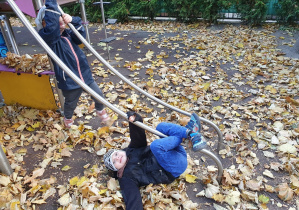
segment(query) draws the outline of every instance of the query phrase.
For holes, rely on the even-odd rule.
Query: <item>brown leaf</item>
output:
[[[228,173],[225,169],[223,173],[222,184],[225,185],[234,185],[239,184],[240,181],[232,179],[229,173]]]
[[[281,200],[286,201],[292,200],[293,198],[293,190],[289,187],[287,183],[283,183],[279,185],[275,188],[275,189],[278,194],[278,196]]]
[[[61,156],[70,157],[71,155],[70,150],[67,146],[65,149],[64,147],[61,151]]]

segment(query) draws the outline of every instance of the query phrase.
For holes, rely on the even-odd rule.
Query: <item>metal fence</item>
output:
[[[232,19],[239,19],[241,18],[239,13],[237,11],[234,5],[230,9],[226,10],[222,10],[220,13],[220,14],[223,18]],[[275,20],[276,18],[275,4],[278,3],[278,0],[269,0],[269,2],[267,4],[267,15],[266,19],[269,20]],[[163,0],[161,0],[158,2],[162,9],[160,10],[159,15],[159,16],[163,17],[167,17],[168,15],[166,12],[165,8],[163,8]]]

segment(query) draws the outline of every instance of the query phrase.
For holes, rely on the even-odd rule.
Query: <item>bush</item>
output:
[[[118,20],[120,22],[127,22],[129,20],[128,15],[129,15],[129,11],[128,7],[130,4],[129,5],[129,0],[125,0],[121,1],[117,0],[113,0],[110,8],[107,12],[109,18],[113,18]]]
[[[85,3],[86,17],[89,22],[101,22],[101,18],[102,18],[100,5],[93,5],[94,2],[100,2],[97,0],[86,0]],[[80,4],[78,3],[73,3],[75,4],[68,5],[63,7],[64,12],[69,14],[73,16],[81,16]],[[106,14],[106,11],[105,12]]]
[[[229,6],[230,8],[233,1],[227,0],[201,0],[201,6],[200,10],[202,14],[202,18],[209,21],[211,24],[212,22],[216,23],[218,18],[220,17],[220,11],[223,9],[229,9]]]
[[[299,0],[278,0],[278,3],[276,3],[275,7],[277,14],[277,18],[280,23],[287,24],[292,24],[297,20],[299,20]]]
[[[174,10],[173,12],[169,12],[170,14],[174,14],[176,18],[180,21],[187,22],[192,22],[196,20],[200,15],[201,14],[200,9],[201,0],[172,0],[167,4],[170,4],[170,8],[173,8]]]
[[[267,6],[268,0],[236,0],[236,5],[237,13],[238,11],[241,15],[241,19],[246,23],[252,25],[259,25],[263,23],[266,19],[267,10]]]
[[[131,0],[130,3],[131,3],[129,9],[131,15],[135,15],[144,17],[148,17],[150,20],[154,20],[161,8],[160,8],[158,0]]]

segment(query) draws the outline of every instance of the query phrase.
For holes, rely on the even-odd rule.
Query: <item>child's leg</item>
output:
[[[182,141],[182,139],[176,136],[169,136],[169,137],[158,139],[151,143],[150,147],[159,164],[167,171],[171,173],[174,177],[178,177],[180,175],[186,170],[187,166],[187,155],[185,150],[180,144]]]
[[[89,87],[102,97],[104,97],[102,92],[100,88],[99,87],[96,82],[94,82],[90,84]],[[95,105],[96,110],[100,111],[104,109],[104,105],[97,100],[93,97],[92,96],[93,101],[94,99]]]
[[[162,133],[168,136],[176,136],[181,139],[183,138],[187,138],[187,128],[176,124],[163,122],[161,124],[160,122],[156,128],[156,129]]]
[[[77,88],[79,89],[67,90],[62,90],[63,95],[65,99],[64,106],[64,114],[66,119],[71,119],[73,115],[75,109],[77,105],[79,99],[83,90],[82,88]]]

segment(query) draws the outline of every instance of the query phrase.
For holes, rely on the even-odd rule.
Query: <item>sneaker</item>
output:
[[[106,122],[110,120],[110,118],[108,114],[106,113],[105,109],[104,109],[100,111],[96,111],[96,113],[102,122]]]
[[[206,148],[207,144],[203,136],[199,133],[191,133],[190,135],[190,139],[192,143],[193,147],[193,151],[198,151],[203,149]]]
[[[192,133],[199,133],[201,129],[201,125],[199,117],[194,113],[192,113],[190,120],[186,126],[185,127],[190,130],[191,130]]]
[[[68,119],[64,118],[64,124],[66,128],[70,128],[72,126],[74,122],[72,118],[70,119]]]

